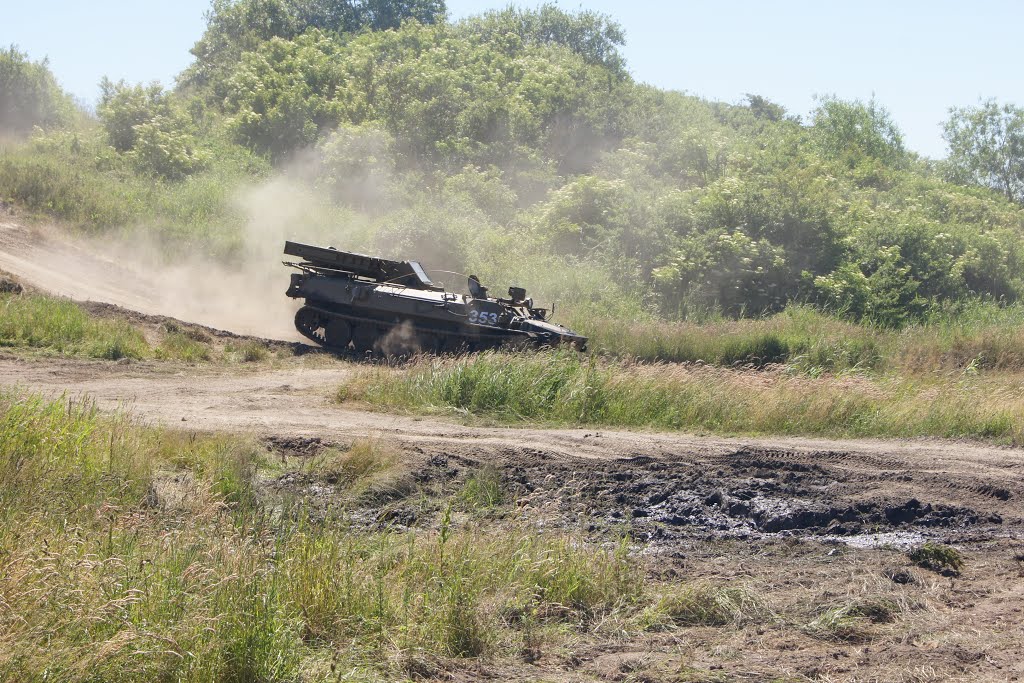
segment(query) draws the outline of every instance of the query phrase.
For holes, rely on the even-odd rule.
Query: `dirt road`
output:
[[[1017,449],[930,440],[830,440],[785,438],[732,438],[590,429],[549,429],[469,426],[445,419],[383,414],[336,404],[331,396],[354,372],[352,365],[338,361],[323,367],[293,367],[275,370],[201,368],[154,362],[124,364],[70,359],[20,359],[12,356],[0,359],[0,385],[16,386],[46,395],[91,396],[102,409],[127,409],[148,422],[193,430],[242,432],[281,442],[308,440],[344,444],[360,438],[379,439],[422,457],[449,457],[465,463],[491,463],[521,474],[527,480],[552,477],[559,487],[559,500],[578,498],[580,506],[605,510],[611,518],[625,514],[645,526],[678,530],[681,535],[703,527],[737,535],[802,530],[846,536],[903,530],[946,535],[1018,535],[1024,520],[1024,455]]]

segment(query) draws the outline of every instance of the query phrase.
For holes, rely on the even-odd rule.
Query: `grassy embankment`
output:
[[[57,353],[108,359],[132,358],[139,359],[151,354],[151,350],[140,331],[124,320],[98,319],[88,314],[72,301],[41,295],[21,295],[0,295],[0,346],[47,349]]]
[[[151,345],[141,330],[126,320],[92,315],[70,300],[39,294],[0,294],[0,347],[29,349],[47,353],[112,360],[149,358],[193,362],[222,360],[250,362],[266,360],[271,354],[265,344],[252,340],[236,343],[230,342],[218,349],[206,335],[168,323],[161,327],[158,341]]]

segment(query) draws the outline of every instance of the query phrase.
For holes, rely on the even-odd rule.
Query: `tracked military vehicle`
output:
[[[306,301],[295,315],[295,327],[302,335],[323,346],[339,350],[354,348],[358,353],[377,352],[391,355],[420,351],[437,353],[495,348],[507,345],[540,346],[570,345],[581,351],[586,349],[587,339],[569,329],[549,321],[549,310],[535,306],[522,287],[509,287],[508,298],[493,297],[474,275],[468,278],[469,295],[449,292],[431,280],[425,268],[415,261],[395,261],[288,241],[283,252],[300,260],[283,263],[300,271],[292,274],[287,296]]]

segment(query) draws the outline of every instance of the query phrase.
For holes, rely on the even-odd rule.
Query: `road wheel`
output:
[[[361,324],[356,326],[352,333],[352,341],[357,352],[364,353],[374,350],[374,346],[378,339],[379,335],[378,331],[375,326],[367,324]]]
[[[343,348],[347,347],[352,338],[352,327],[346,320],[334,319],[329,321],[325,329],[325,333],[327,344],[333,347],[339,348]]]
[[[428,332],[418,333],[418,350],[423,353],[437,354],[441,352],[444,346],[441,336]]]
[[[297,311],[295,317],[295,326],[298,331],[308,337],[320,343],[324,343],[325,339],[322,333],[322,327],[319,313],[314,310],[304,306]]]

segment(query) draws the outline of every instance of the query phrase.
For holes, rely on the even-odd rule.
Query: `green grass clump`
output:
[[[156,357],[160,359],[190,362],[208,361],[211,357],[210,346],[184,333],[175,331],[167,333],[163,341],[155,350]]]
[[[764,620],[770,618],[770,613],[753,594],[743,588],[697,584],[685,587],[661,598],[656,604],[644,611],[640,618],[644,627],[649,630],[659,630],[675,626],[713,626],[740,625],[752,620]]]
[[[964,561],[960,552],[949,546],[932,542],[927,542],[922,545],[911,550],[908,554],[909,558],[915,565],[938,572],[949,571],[956,574],[964,567]]]
[[[789,372],[753,373],[703,367],[609,361],[560,350],[519,354],[492,352],[449,359],[424,359],[403,369],[371,369],[339,391],[339,400],[361,399],[377,406],[418,410],[455,410],[512,422],[520,421],[700,430],[729,433],[806,434],[840,437],[892,436],[977,437],[1024,444],[1024,403],[1013,377],[968,376],[962,373],[924,377],[807,376]]]
[[[260,362],[266,359],[269,354],[266,344],[254,340],[250,340],[241,345],[240,350],[240,356],[244,362]]]
[[[875,624],[891,623],[901,614],[904,608],[896,601],[885,598],[867,598],[865,599],[851,600],[825,609],[804,628],[805,632],[821,639],[843,641],[858,641],[867,639],[871,636],[870,625]]]
[[[122,358],[143,358],[149,354],[149,348],[139,330],[125,321],[93,318],[72,301],[38,294],[24,295],[0,295],[0,346],[43,348],[70,355],[78,355],[115,360]]]
[[[465,480],[458,494],[458,499],[462,505],[469,509],[478,510],[489,510],[505,504],[509,501],[509,496],[501,470],[491,465],[485,465],[472,472]]]

